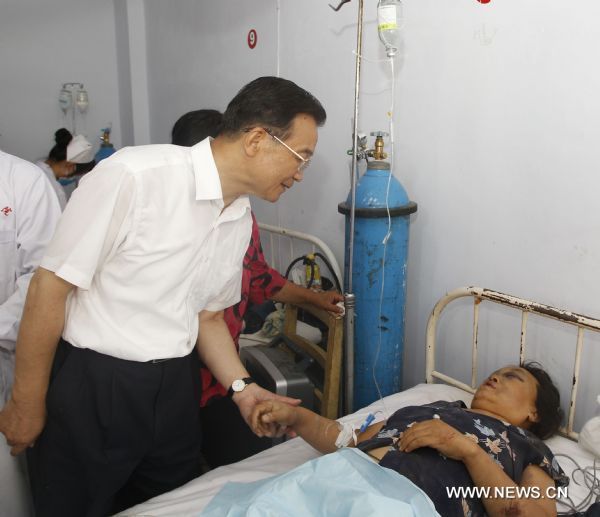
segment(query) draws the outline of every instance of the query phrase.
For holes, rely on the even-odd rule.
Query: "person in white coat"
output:
[[[0,407],[3,407],[10,394],[13,378],[15,345],[24,303],[30,280],[43,256],[46,246],[52,237],[60,215],[59,203],[50,183],[39,168],[31,163],[0,151]],[[0,515],[24,516],[33,515],[23,458],[12,457],[5,440],[0,440]]]

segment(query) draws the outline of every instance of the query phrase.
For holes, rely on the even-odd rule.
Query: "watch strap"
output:
[[[241,392],[247,385],[257,382],[251,377],[246,377],[241,379],[244,383],[245,385],[243,389],[238,392]],[[233,383],[229,388],[227,392],[227,396],[230,398],[237,392],[233,389]]]

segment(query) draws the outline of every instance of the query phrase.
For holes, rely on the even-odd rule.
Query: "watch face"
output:
[[[234,392],[238,392],[243,391],[244,387],[245,389],[246,384],[243,380],[239,379],[235,380],[234,380],[232,384],[232,388]]]

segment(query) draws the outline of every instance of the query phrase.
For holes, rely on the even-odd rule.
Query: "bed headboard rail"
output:
[[[319,251],[325,256],[331,265],[334,273],[339,281],[344,281],[339,266],[335,256],[327,244],[317,237],[309,234],[263,223],[258,223],[259,229],[268,234],[269,242],[269,263],[283,274],[288,264],[300,254],[306,253],[301,245],[309,246],[311,252]],[[284,236],[288,242],[288,253],[287,258],[283,258],[280,248],[276,244],[274,240]],[[279,249],[279,255],[275,252]]]
[[[520,362],[524,361],[527,342],[527,323],[529,313],[556,320],[577,327],[577,335],[575,357],[573,368],[571,395],[566,428],[561,429],[562,434],[576,440],[579,436],[573,429],[582,350],[583,344],[584,330],[600,332],[600,320],[498,292],[488,289],[477,287],[462,287],[448,293],[437,302],[428,321],[426,335],[426,374],[428,383],[433,383],[437,379],[472,393],[475,391],[477,379],[477,364],[479,309],[481,301],[486,300],[513,308],[521,311]],[[474,303],[471,366],[471,381],[470,385],[461,382],[436,370],[435,363],[436,329],[441,312],[451,302],[456,299],[469,296],[473,298]]]

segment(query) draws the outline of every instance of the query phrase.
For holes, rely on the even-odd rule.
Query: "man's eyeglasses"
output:
[[[297,158],[301,161],[301,162],[298,168],[299,171],[304,171],[310,164],[311,159],[306,159],[279,138],[273,134],[271,129],[263,127],[261,127],[264,131],[276,141],[282,145],[287,149]],[[253,128],[246,128],[242,130],[245,132],[250,132]]]

